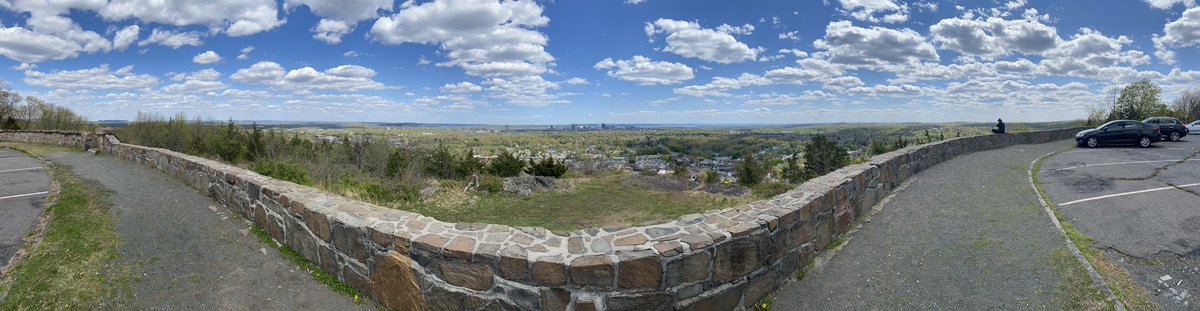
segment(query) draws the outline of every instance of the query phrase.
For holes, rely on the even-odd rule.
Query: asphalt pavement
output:
[[[1066,140],[1047,144],[1021,145],[963,155],[930,168],[912,177],[907,188],[899,191],[822,267],[809,271],[803,279],[775,292],[775,310],[988,310],[1035,309],[1060,310],[1066,307],[1071,285],[1055,265],[1082,268],[1065,250],[1065,241],[1039,203],[1038,196],[1029,183],[1027,170],[1031,161],[1042,155],[1071,145]]]
[[[29,157],[22,153],[8,149],[0,148],[0,267],[7,265],[24,243],[23,238],[34,225],[37,219],[42,213],[44,209],[44,203],[50,188],[50,177],[40,161]]]
[[[1200,293],[1200,154],[1200,138],[1190,136],[1179,142],[1159,142],[1148,148],[1122,147],[1089,149],[1077,148],[1047,158],[1043,163],[1040,178],[1049,197],[1073,224],[1085,234],[1094,238],[1096,247],[1106,252],[1106,256],[1131,273],[1135,281],[1155,295],[1153,301],[1169,310],[1200,310],[1200,301],[1195,296]]]

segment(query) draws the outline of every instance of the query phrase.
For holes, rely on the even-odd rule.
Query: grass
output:
[[[40,242],[30,249],[30,256],[7,275],[7,297],[0,302],[0,310],[45,310],[78,308],[89,309],[111,308],[113,304],[124,298],[120,293],[127,292],[131,279],[128,270],[116,265],[114,259],[118,258],[116,251],[121,242],[114,228],[107,201],[108,191],[96,182],[84,180],[72,174],[67,167],[55,166],[50,169],[54,178],[60,185],[57,201],[46,210],[51,220]],[[5,143],[0,145],[36,154],[62,150],[56,147],[38,145]]]
[[[1084,257],[1102,277],[1113,292],[1129,310],[1158,310],[1162,308],[1150,301],[1152,294],[1145,289],[1137,285],[1130,274],[1125,270],[1105,258],[1105,254],[1092,246],[1095,240],[1071,224],[1058,208],[1049,198],[1042,186],[1039,178],[1042,162],[1065,149],[1042,158],[1035,162],[1032,176],[1035,187],[1038,193],[1050,208],[1062,226],[1067,236],[1076,246]]]
[[[283,257],[298,267],[303,269],[309,273],[313,279],[329,287],[332,291],[349,297],[353,297],[356,303],[362,303],[363,301],[357,291],[347,284],[338,280],[336,276],[330,274],[323,271],[318,267],[306,259],[300,254],[286,245],[276,243],[264,229],[252,224],[248,226],[250,231],[260,241],[277,249]]]
[[[687,214],[734,206],[756,200],[754,196],[731,197],[699,192],[674,192],[656,191],[624,185],[619,174],[601,177],[574,179],[574,190],[559,190],[536,193],[529,198],[507,193],[463,192],[460,187],[444,187],[444,191],[420,204],[394,207],[409,210],[444,221],[453,222],[474,222],[543,227],[552,230],[574,230],[589,227],[639,223],[656,220],[668,219]]]
[[[27,143],[13,142],[0,142],[0,147],[5,147],[24,152],[28,154],[39,155],[43,155],[60,152],[80,152],[82,149],[58,145]]]

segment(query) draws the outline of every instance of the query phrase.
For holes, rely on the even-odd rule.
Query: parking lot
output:
[[[42,212],[45,199],[49,190],[50,178],[40,162],[15,151],[0,148],[0,266],[7,264],[23,243],[22,239],[28,230],[32,228],[37,218]]]
[[[1136,281],[1155,295],[1154,301],[1168,310],[1196,310],[1200,301],[1195,295],[1200,294],[1200,156],[1200,138],[1190,136],[1179,142],[1158,142],[1152,148],[1120,147],[1071,149],[1046,159],[1041,168],[1040,179],[1050,199],[1076,227],[1096,240],[1097,248],[1106,252],[1106,257],[1129,271]]]

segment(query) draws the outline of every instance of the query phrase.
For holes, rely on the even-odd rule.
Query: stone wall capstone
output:
[[[395,310],[733,310],[748,308],[789,278],[839,235],[848,231],[853,221],[897,187],[902,181],[931,166],[962,154],[1020,144],[1041,143],[1070,138],[1079,128],[958,138],[902,149],[873,157],[866,163],[851,165],[811,180],[790,191],[770,199],[739,206],[690,215],[650,225],[595,228],[566,232],[551,231],[541,228],[469,223],[449,223],[411,212],[380,207],[312,188],[266,177],[233,165],[167,150],[123,143],[112,134],[101,133],[95,141],[104,155],[142,163],[179,178],[265,230],[277,241],[290,247],[328,273]],[[51,131],[0,132],[0,141],[38,142],[81,146],[88,134]]]

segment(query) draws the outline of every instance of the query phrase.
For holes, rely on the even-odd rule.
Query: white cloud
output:
[[[624,3],[628,4],[632,4],[634,5],[642,3],[648,0],[625,0]]]
[[[248,46],[240,50],[240,54],[237,58],[240,60],[245,60],[249,58],[248,54],[255,50],[255,47],[251,46]]]
[[[113,0],[99,8],[80,5],[75,7],[88,7],[99,12],[106,20],[123,20],[129,18],[134,18],[148,23],[152,22],[176,26],[205,25],[216,32],[221,31],[230,36],[245,36],[272,29],[284,23],[284,20],[278,18],[277,3],[273,0],[225,0],[189,1],[132,0]],[[93,3],[97,1],[85,1]]]
[[[227,89],[227,85],[220,80],[221,74],[217,71],[213,69],[206,69],[191,73],[176,73],[170,75],[170,80],[179,82],[174,84],[168,85],[162,88],[162,91],[178,93],[203,93],[223,91]]]
[[[898,23],[907,21],[909,18],[909,9],[908,5],[902,2],[898,3],[892,0],[836,0],[840,5],[840,11],[858,20],[876,23],[882,22],[889,23]]]
[[[830,22],[827,27],[825,37],[813,43],[814,47],[825,50],[831,62],[841,64],[874,67],[897,64],[910,64],[922,61],[936,61],[940,60],[935,48],[921,35],[910,29],[906,28],[898,30],[887,28],[877,27],[865,28],[853,26],[849,21]]]
[[[728,97],[733,96],[726,91],[738,89],[749,86],[755,86],[768,85],[773,84],[771,80],[760,76],[748,73],[744,73],[736,78],[718,77],[714,77],[708,84],[687,86],[674,89],[673,92],[677,94],[699,97]]]
[[[530,107],[542,107],[552,105],[569,103],[568,101],[561,99],[559,94],[552,94],[547,91],[560,88],[557,83],[544,80],[541,76],[526,76],[524,77],[498,78],[492,78],[485,80],[482,84],[487,86],[488,96],[495,99],[503,100],[509,104]]]
[[[1184,11],[1178,20],[1172,21],[1164,25],[1163,36],[1155,35],[1152,39],[1156,49],[1155,55],[1160,59],[1168,63],[1173,63],[1175,53],[1170,49],[1173,47],[1186,47],[1200,44],[1200,7],[1196,7]]]
[[[280,64],[267,61],[261,61],[249,67],[241,69],[230,76],[230,80],[251,85],[264,85],[282,89],[297,90],[318,90],[348,92],[356,91],[385,89],[387,86],[371,79],[377,73],[373,70],[365,67],[354,65],[342,65],[322,71],[318,71],[309,66],[287,71]]]
[[[155,28],[149,37],[139,42],[138,45],[143,46],[151,44],[158,44],[176,49],[186,45],[189,46],[199,46],[203,43],[200,38],[201,37],[201,33],[193,31],[185,32],[179,32],[172,30],[163,30]]]
[[[130,25],[116,32],[114,36],[113,43],[115,49],[120,50],[124,50],[138,39],[138,35],[141,28],[137,25]]]
[[[555,58],[544,50],[549,38],[534,29],[549,24],[549,19],[542,15],[544,9],[535,1],[455,0],[434,0],[405,8],[390,17],[382,17],[376,20],[370,32],[372,38],[386,44],[418,43],[423,44],[439,44],[448,60],[437,65],[462,67],[469,75],[486,76],[524,76],[545,73]]]
[[[85,69],[52,71],[48,73],[32,70],[26,71],[24,81],[27,85],[58,89],[84,89],[93,90],[116,89],[134,89],[149,88],[158,84],[158,78],[147,74],[132,74],[133,66],[126,66],[111,72],[107,64],[103,64],[97,67]]]
[[[629,60],[615,60],[607,58],[595,64],[594,68],[607,71],[608,76],[627,81],[636,82],[642,85],[673,84],[692,79],[694,75],[694,70],[686,65],[679,63],[660,61],[655,61],[643,56],[638,55]]]
[[[205,52],[195,55],[192,60],[194,63],[201,64],[210,64],[218,62],[222,59],[215,51],[210,50]]]
[[[313,38],[329,44],[337,44],[341,42],[341,38],[352,30],[352,25],[348,22],[338,20],[322,19],[312,31],[314,32]]]
[[[570,85],[584,85],[589,84],[588,80],[578,77],[573,77],[563,82]]]
[[[695,22],[666,19],[659,19],[652,23],[646,23],[645,30],[652,41],[655,34],[665,33],[667,46],[662,50],[686,57],[725,64],[734,63],[755,59],[759,51],[750,47],[734,38],[733,33],[748,33],[754,29],[750,24],[739,28],[724,24],[716,30],[703,28]],[[744,28],[749,25],[749,29]]]
[[[27,70],[35,69],[37,66],[36,64],[24,63],[20,63],[20,64],[10,67],[12,70],[16,70],[20,71]]]
[[[995,17],[984,19],[950,18],[942,20],[930,27],[930,33],[934,40],[940,44],[942,48],[951,50],[968,55],[990,58],[1009,55],[1014,51],[1027,54],[1040,55],[1057,47],[1062,41],[1059,37],[1055,28],[1041,23],[1036,17],[1019,20],[1007,20]]]
[[[84,49],[78,43],[55,36],[34,32],[21,27],[5,27],[0,29],[0,55],[4,56],[19,62],[36,63],[51,60],[61,60],[75,57]]]
[[[464,81],[464,82],[443,85],[440,89],[442,92],[449,93],[472,93],[482,91],[482,87],[473,83]]]
[[[1190,8],[1196,5],[1196,0],[1143,0],[1147,3],[1152,7],[1165,10],[1170,9],[1177,5],[1182,5]]]

